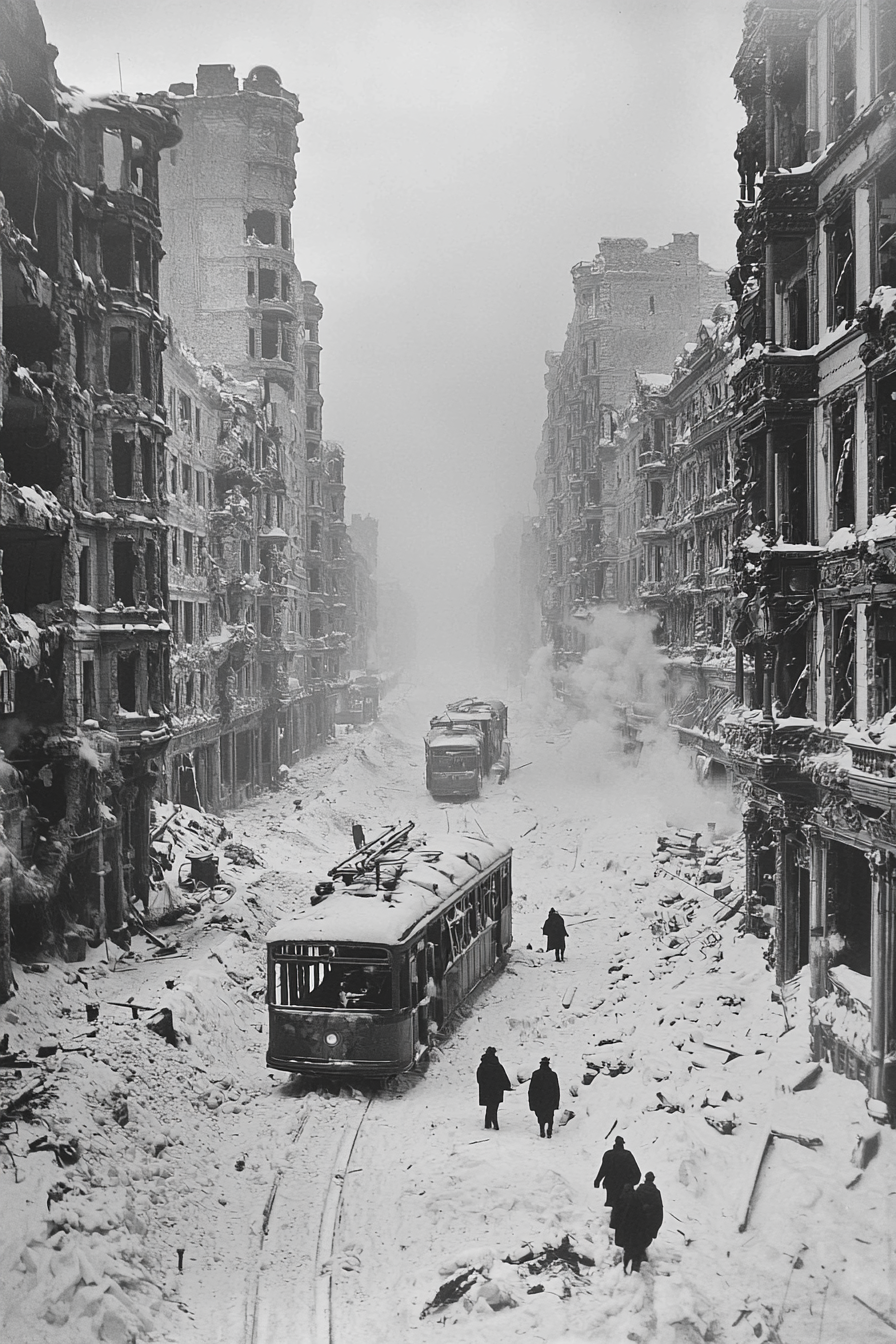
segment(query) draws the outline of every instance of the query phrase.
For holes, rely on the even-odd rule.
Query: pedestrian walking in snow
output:
[[[620,1191],[611,1216],[610,1225],[615,1231],[615,1244],[623,1249],[623,1273],[628,1274],[630,1265],[637,1269],[641,1266],[638,1256],[639,1242],[641,1234],[640,1215],[632,1183],[628,1180]]]
[[[639,1270],[641,1261],[646,1258],[647,1248],[655,1238],[662,1224],[664,1214],[662,1196],[655,1184],[654,1172],[646,1172],[643,1183],[634,1190],[634,1203],[636,1208],[634,1247],[635,1253],[632,1260],[633,1270]]]
[[[562,962],[565,958],[565,947],[568,934],[562,916],[552,907],[543,926],[543,933],[547,941],[547,951],[555,951],[555,961]]]
[[[560,1103],[560,1088],[557,1074],[551,1069],[549,1057],[542,1057],[538,1071],[534,1072],[530,1081],[528,1094],[529,1108],[535,1115],[538,1121],[541,1137],[552,1137],[552,1131],[554,1114]]]
[[[634,1157],[626,1148],[623,1136],[617,1136],[613,1148],[604,1152],[600,1168],[594,1180],[594,1187],[598,1189],[602,1183],[606,1191],[606,1206],[615,1207],[625,1185],[629,1183],[634,1187],[640,1179],[641,1175],[640,1169]]]
[[[484,1053],[477,1071],[477,1080],[479,1087],[479,1104],[485,1107],[485,1128],[499,1129],[498,1120],[498,1108],[502,1101],[505,1092],[511,1090],[511,1084],[503,1067],[498,1059],[495,1047],[488,1047]]]

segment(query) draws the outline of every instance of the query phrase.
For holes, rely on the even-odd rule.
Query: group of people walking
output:
[[[663,1222],[663,1202],[652,1172],[647,1172],[640,1186],[641,1173],[637,1161],[625,1146],[624,1139],[618,1135],[613,1147],[605,1152],[594,1183],[595,1189],[603,1185],[606,1192],[606,1205],[611,1208],[610,1226],[615,1230],[615,1244],[623,1249],[623,1273],[639,1272],[649,1246],[656,1236]]]
[[[505,1070],[499,1061],[495,1047],[488,1047],[482,1056],[477,1072],[477,1081],[479,1088],[479,1104],[485,1108],[485,1128],[499,1129],[498,1120],[498,1108],[503,1101],[505,1092],[512,1090],[512,1086]],[[538,1068],[533,1074],[529,1084],[529,1108],[535,1115],[538,1122],[541,1137],[552,1137],[554,1115],[560,1104],[560,1088],[558,1076],[550,1067],[550,1058],[543,1057]]]
[[[595,1189],[603,1186],[606,1192],[606,1204],[611,1210],[610,1226],[615,1232],[615,1244],[623,1249],[623,1273],[639,1272],[649,1245],[655,1238],[663,1222],[663,1202],[652,1172],[646,1172],[642,1183],[640,1168],[633,1154],[627,1149],[623,1137],[617,1136],[613,1146],[605,1152],[594,1182]],[[542,1057],[538,1069],[532,1074],[528,1088],[528,1104],[538,1123],[540,1137],[552,1138],[554,1117],[560,1103],[559,1077],[551,1067],[549,1057]],[[498,1130],[498,1108],[512,1085],[494,1046],[489,1046],[483,1054],[477,1072],[480,1105],[485,1108],[485,1128]]]

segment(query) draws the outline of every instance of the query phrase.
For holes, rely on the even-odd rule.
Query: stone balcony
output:
[[[858,804],[866,804],[885,809],[891,809],[896,803],[896,747],[883,746],[875,744],[862,744],[850,743],[852,766],[849,772],[849,792]]]
[[[665,514],[648,516],[641,519],[637,529],[637,538],[642,541],[659,541],[668,537],[669,527],[669,520]]]
[[[642,456],[639,460],[637,468],[637,475],[643,479],[670,479],[673,469],[673,463],[665,457],[648,454]]]
[[[767,720],[757,716],[734,715],[720,724],[721,733],[729,749],[730,758],[742,776],[774,787],[799,785],[812,788],[811,767],[807,759],[830,751],[831,741],[823,726],[806,719],[784,720]]]
[[[765,350],[757,358],[749,360],[731,377],[737,411],[742,413],[768,403],[782,411],[786,403],[791,409],[796,405],[813,403],[818,394],[818,378],[817,359],[815,355],[802,352],[775,350]]]

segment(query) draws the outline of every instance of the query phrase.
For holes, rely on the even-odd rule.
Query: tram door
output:
[[[428,1018],[427,971],[426,945],[424,941],[420,941],[413,950],[410,961],[411,979],[411,1003],[416,1007],[416,1034],[418,1054],[429,1045]]]

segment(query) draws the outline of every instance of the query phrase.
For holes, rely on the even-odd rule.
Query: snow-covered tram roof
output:
[[[410,840],[396,859],[384,859],[380,868],[380,890],[373,872],[362,874],[346,886],[337,881],[334,892],[294,917],[279,921],[266,935],[266,943],[287,942],[351,942],[393,944],[399,942],[413,927],[425,920],[481,872],[485,872],[511,856],[511,846],[463,833],[452,833],[434,842],[423,837]],[[399,873],[394,891],[384,890],[382,883]]]

